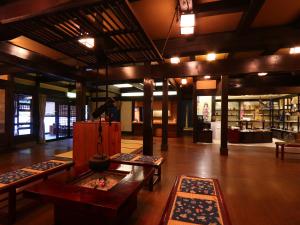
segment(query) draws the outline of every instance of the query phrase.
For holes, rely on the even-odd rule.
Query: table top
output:
[[[144,181],[154,174],[154,169],[149,167],[134,166],[119,164],[112,164],[108,171],[113,172],[123,173],[126,175],[119,183],[109,190],[106,191],[88,188],[76,185],[77,182],[96,173],[92,171],[87,171],[79,176],[75,173],[71,175],[71,182],[63,183],[56,180],[49,180],[33,186],[23,191],[26,197],[36,198],[57,204],[76,204],[79,206],[83,206],[89,205],[90,210],[102,208],[116,210],[118,210],[126,201],[126,200],[135,194],[143,187]]]
[[[36,163],[30,166],[13,171],[1,174],[0,175],[0,192],[5,191],[10,188],[13,187],[17,188],[21,186],[44,177],[55,173],[71,167],[75,164],[71,161],[54,160],[50,160],[44,162]]]

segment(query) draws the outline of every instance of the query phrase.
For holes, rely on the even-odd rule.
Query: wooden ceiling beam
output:
[[[149,65],[141,66],[118,67],[114,68],[110,67],[108,70],[108,77],[109,81],[136,80],[143,79],[145,75],[149,75],[154,79],[158,79],[165,75],[171,78],[178,77],[189,77],[210,74],[219,75],[226,74],[230,75],[239,74],[256,74],[263,71],[271,73],[282,72],[293,72],[300,71],[300,55],[274,55],[270,56],[262,56],[254,58],[221,60],[212,62],[202,62],[196,61],[181,63],[176,65],[170,64]],[[105,80],[105,69],[100,69],[98,75],[93,72],[89,72],[94,76],[98,76],[100,80]]]
[[[196,36],[192,38],[181,37],[177,38],[169,39],[168,44],[165,50],[165,57],[171,57],[175,55],[186,56],[201,54],[206,54],[211,51],[218,52],[232,52],[262,50],[278,48],[283,47],[290,47],[295,46],[300,44],[300,30],[287,26],[277,26],[279,27],[259,28],[251,29],[247,34],[243,34],[238,36],[238,40],[233,37],[237,34],[234,32],[229,32],[209,34]],[[165,40],[154,41],[159,49],[163,46]]]
[[[78,70],[74,68],[65,65],[49,58],[23,48],[21,48],[10,43],[0,42],[0,62],[3,62],[7,64],[22,68],[28,71],[35,72],[43,74],[50,76],[63,78],[66,80],[79,80],[79,81],[84,79],[83,74]]]
[[[243,14],[236,31],[237,33],[238,34],[245,33],[243,32],[248,31],[255,19],[265,2],[265,0],[251,0],[250,4],[249,4],[248,8]]]
[[[220,1],[210,2],[199,4],[195,4],[193,9],[194,13],[198,16],[210,16],[222,14],[233,13],[243,11],[247,9],[249,5],[250,1],[248,0],[234,0],[230,1]]]

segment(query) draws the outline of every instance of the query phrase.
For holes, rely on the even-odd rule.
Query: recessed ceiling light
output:
[[[94,38],[82,38],[78,40],[79,42],[89,48],[93,48],[95,44],[95,42]]]
[[[153,95],[156,96],[162,96],[163,94],[163,92],[161,91],[157,91],[153,92]],[[171,95],[169,96],[173,95],[177,95],[177,91],[168,91],[168,95]]]
[[[206,75],[205,74],[204,79],[210,79],[212,77],[210,75]]]
[[[170,60],[172,64],[176,64],[180,63],[180,58],[178,57],[172,57]]]
[[[265,76],[269,73],[265,72],[260,72],[259,71],[258,76]]]
[[[76,98],[76,93],[74,92],[67,92],[67,97],[70,98]]]
[[[120,88],[130,88],[133,86],[130,84],[114,84],[113,86]]]
[[[144,93],[142,92],[129,92],[125,93],[121,93],[121,96],[124,97],[137,97],[144,96]]]
[[[292,47],[294,48],[290,48],[290,52],[288,53],[293,54],[299,54],[300,52],[300,47]]]
[[[208,53],[206,58],[208,62],[209,61],[212,61],[216,60],[216,54],[214,53]]]
[[[182,14],[180,20],[181,35],[182,34],[192,34],[194,33],[195,21],[195,14]]]
[[[181,84],[184,85],[188,84],[187,83],[187,79],[186,78],[182,78],[181,80]]]

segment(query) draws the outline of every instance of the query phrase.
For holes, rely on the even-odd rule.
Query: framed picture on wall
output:
[[[209,122],[211,121],[212,103],[212,96],[197,96],[197,115],[199,116],[203,116],[203,120]]]

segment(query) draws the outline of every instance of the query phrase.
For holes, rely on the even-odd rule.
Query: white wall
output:
[[[121,131],[130,132],[132,132],[132,101],[122,101],[121,104],[121,113],[120,117],[121,123]]]

